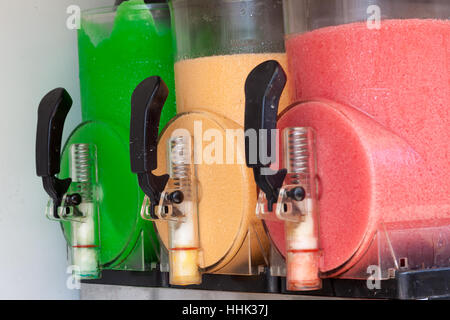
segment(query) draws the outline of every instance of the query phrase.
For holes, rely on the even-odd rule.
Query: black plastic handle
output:
[[[259,187],[266,195],[268,202],[268,210],[272,211],[273,206],[277,201],[279,191],[286,176],[287,171],[284,168],[271,175],[262,175],[262,169],[270,167],[271,163],[265,163],[261,157],[260,150],[262,143],[266,144],[265,150],[270,151],[272,140],[272,130],[276,128],[278,109],[280,99],[288,78],[281,66],[277,61],[271,60],[263,63],[254,68],[247,78],[245,86],[246,105],[245,110],[245,129],[248,134],[250,130],[256,133],[256,141],[246,138],[245,144],[246,156],[246,163],[249,168],[253,168],[255,181]],[[266,130],[267,134],[263,140],[260,134],[260,130]],[[251,145],[251,143],[256,143],[256,145]]]
[[[36,147],[36,167],[37,175],[41,177],[46,176],[52,176],[59,173],[60,169],[60,157],[62,137],[65,119],[72,105],[72,99],[65,89],[58,88],[51,91],[41,100],[38,111],[38,121]]]
[[[62,137],[65,119],[72,105],[72,99],[65,89],[58,88],[51,91],[41,100],[38,111],[38,119],[36,139],[36,171],[38,176],[42,177],[44,188],[53,201],[54,207],[54,216],[58,219],[57,209],[60,205],[63,197],[70,185],[71,179],[60,180],[54,176],[60,172],[60,158]]]
[[[146,79],[137,86],[133,93],[131,103],[130,145],[130,150],[131,170],[138,175],[139,185],[146,195],[150,198],[151,204],[151,214],[152,218],[156,219],[155,210],[156,205],[158,205],[160,197],[169,179],[169,175],[157,176],[153,175],[152,171],[157,169],[157,147],[160,117],[165,102],[168,96],[169,91],[165,83],[160,77],[155,76]]]

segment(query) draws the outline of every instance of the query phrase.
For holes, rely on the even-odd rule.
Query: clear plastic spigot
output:
[[[56,176],[60,173],[61,157],[60,150],[65,119],[72,105],[72,99],[66,90],[62,88],[57,88],[46,94],[39,104],[38,117],[38,125],[36,139],[36,171],[38,176],[42,178],[44,189],[51,198],[46,208],[46,215],[49,219],[71,224],[68,242],[70,242],[72,269],[75,277],[82,278],[98,278],[100,274],[98,254],[99,246],[97,193],[96,188],[98,182],[97,175],[97,159],[96,146],[87,144],[74,144],[70,146],[70,178],[60,179]]]
[[[169,248],[170,280],[171,284],[185,285],[201,283],[201,274],[199,270],[200,246],[198,224],[197,189],[195,170],[193,162],[193,153],[190,136],[174,136],[168,142],[168,147],[170,166],[170,178],[168,188],[163,192],[160,210],[170,202],[171,203],[168,216],[169,224]]]
[[[185,135],[173,136],[168,142],[168,165],[170,178],[164,191],[161,195],[160,203],[156,209],[156,214],[159,219],[167,221],[169,229],[169,247],[170,283],[174,285],[188,285],[201,283],[201,274],[199,269],[200,261],[200,246],[198,224],[198,211],[197,188],[195,169],[193,162],[193,150],[191,142],[192,140],[191,136]]]
[[[100,277],[99,256],[99,217],[96,194],[97,176],[97,155],[95,145],[83,144],[73,144],[70,149],[70,170],[72,181],[69,191],[72,194],[79,195],[81,201],[78,205],[70,207],[75,214],[61,216],[62,220],[69,221],[71,225],[71,262],[74,267],[73,272],[75,276],[84,279],[94,279]]]
[[[285,228],[287,251],[287,288],[292,291],[317,290],[321,288],[321,282],[319,268],[320,255],[319,244],[319,220],[317,199],[315,145],[314,132],[312,128],[295,127],[297,128],[286,128],[283,132],[284,158],[284,166],[287,170],[287,175],[285,179],[285,183],[281,189],[276,207],[276,214],[279,219],[285,221]]]

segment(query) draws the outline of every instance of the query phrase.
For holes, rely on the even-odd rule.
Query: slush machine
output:
[[[78,38],[79,50],[82,123],[72,132],[61,150],[64,121],[73,101],[63,88],[52,90],[40,103],[37,138],[37,171],[50,198],[46,211],[49,218],[60,222],[69,247],[75,274],[85,279],[95,279],[108,268],[108,280],[89,280],[93,283],[122,284],[133,278],[132,285],[326,296],[416,299],[450,297],[450,113],[450,0],[190,0],[148,1],[116,1],[116,6],[83,12]]]

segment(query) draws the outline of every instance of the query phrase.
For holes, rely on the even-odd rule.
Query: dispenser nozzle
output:
[[[168,89],[160,77],[152,77],[143,81],[133,93],[132,104],[130,148],[132,171],[138,174],[140,186],[148,197],[144,202],[141,211],[142,219],[167,221],[169,229],[169,247],[170,283],[176,285],[201,284],[201,274],[199,268],[199,254],[200,250],[198,224],[197,190],[194,165],[192,159],[192,153],[191,136],[173,136],[168,142],[168,166],[170,170],[170,175],[156,176],[151,173],[157,168],[157,153],[158,131],[160,116],[163,106],[168,94]]]
[[[42,177],[44,188],[51,198],[46,209],[46,214],[49,219],[53,220],[70,222],[72,227],[70,248],[71,252],[72,263],[76,268],[72,271],[76,277],[85,278],[98,278],[100,273],[98,255],[99,244],[98,223],[98,211],[96,203],[95,188],[96,180],[91,178],[96,175],[96,156],[92,156],[90,151],[96,147],[85,144],[76,144],[71,146],[71,178],[60,180],[56,176],[60,171],[62,133],[66,117],[72,105],[72,99],[65,89],[57,88],[48,93],[42,100],[39,106],[36,142],[36,161],[37,175]],[[69,191],[74,192],[69,195]]]
[[[168,165],[170,169],[170,178],[169,183],[162,196],[163,201],[159,208],[170,208],[166,216],[169,224],[169,252],[170,274],[170,284],[183,285],[200,284],[202,279],[199,267],[200,249],[197,187],[195,169],[193,162],[193,150],[191,142],[192,140],[191,136],[173,136],[168,142]],[[175,194],[182,195],[181,201],[174,201]]]
[[[321,289],[321,282],[319,268],[320,255],[319,244],[319,221],[317,201],[316,178],[315,137],[313,128],[296,127],[283,129],[284,167],[288,170],[284,185],[281,189],[277,203],[276,212],[277,218],[285,222],[285,230],[287,254],[287,289],[294,291],[306,291]]]
[[[312,128],[289,128],[284,131],[285,137],[284,141],[285,161],[284,168],[271,175],[263,174],[263,169],[268,169],[272,163],[262,161],[260,149],[271,150],[271,136],[276,128],[277,115],[279,101],[286,82],[286,75],[277,61],[266,61],[255,68],[248,76],[245,88],[246,97],[245,124],[246,135],[251,136],[247,130],[256,130],[256,146],[252,147],[250,139],[246,139],[246,162],[248,167],[253,168],[256,185],[261,189],[256,210],[256,214],[262,219],[284,221],[287,247],[287,289],[296,291],[309,290],[316,290],[321,288],[321,280],[319,276],[319,264],[318,217],[316,201],[315,178],[314,136]],[[273,207],[276,203],[276,215],[273,214]]]

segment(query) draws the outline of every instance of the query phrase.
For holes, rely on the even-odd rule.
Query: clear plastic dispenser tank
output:
[[[38,173],[46,181],[44,185],[52,200],[48,208],[48,216],[61,222],[66,239],[71,250],[72,264],[83,278],[99,278],[101,269],[130,270],[141,271],[154,269],[159,259],[159,243],[152,224],[142,220],[139,214],[144,197],[135,175],[130,170],[129,145],[130,115],[130,103],[133,90],[143,80],[153,74],[163,74],[172,93],[168,98],[168,104],[161,118],[163,126],[175,115],[172,35],[168,3],[145,3],[141,0],[131,0],[116,6],[84,11],[81,17],[81,27],[78,34],[82,123],[72,132],[62,149],[60,131],[64,124],[64,119],[72,103],[69,94],[63,89],[54,90],[41,101],[38,135],[43,136],[37,147]]]
[[[276,59],[286,66],[282,5],[281,0],[224,1],[175,0],[170,2],[176,47],[175,64],[177,109],[178,115],[162,131],[158,144],[156,175],[169,175],[173,162],[170,158],[171,141],[183,130],[192,138],[190,150],[185,151],[194,158],[193,171],[196,175],[198,210],[198,234],[201,249],[198,256],[198,266],[201,273],[215,273],[239,275],[254,275],[260,273],[268,265],[269,242],[263,226],[254,213],[257,197],[251,171],[245,167],[243,141],[244,110],[245,98],[243,89],[247,75],[256,65],[268,59]],[[155,225],[165,249],[169,249],[171,258],[183,255],[182,261],[189,261],[188,255],[173,250],[174,228],[163,219],[157,219]],[[170,264],[172,276],[181,267],[173,264],[177,261],[173,258]],[[150,198],[146,205],[159,204],[159,199]],[[284,105],[289,104],[289,94],[283,96]]]
[[[281,133],[292,128],[311,128],[315,134],[315,150],[317,166],[317,200],[320,218],[321,277],[333,277],[367,279],[370,275],[369,267],[377,267],[377,279],[388,279],[405,270],[423,270],[450,266],[450,143],[450,69],[450,2],[446,0],[323,0],[319,1],[285,0],[286,46],[295,104],[284,110],[277,123]],[[285,224],[281,221],[265,221],[270,235],[281,255],[288,258],[289,270],[289,243],[286,239]],[[289,167],[289,156],[280,151],[280,162]]]
[[[287,63],[283,38],[284,33],[282,5],[282,0],[239,0],[235,1],[221,0],[212,1],[196,0],[170,0],[172,22],[176,38],[175,77],[177,104],[177,112],[182,113],[194,111],[206,111],[222,115],[242,126],[244,122],[244,94],[243,90],[246,77],[251,70],[263,61],[270,59],[277,60],[282,66],[286,67]],[[288,82],[286,91],[282,96],[281,106],[287,106],[290,102],[290,90]]]
[[[194,139],[199,195],[199,229],[202,252],[202,272],[251,275],[259,273],[268,261],[268,240],[261,222],[256,219],[254,212],[256,197],[256,187],[252,181],[250,172],[243,163],[244,150],[242,144],[236,143],[243,128],[244,93],[243,89],[247,73],[265,59],[276,59],[286,66],[286,58],[283,37],[283,23],[282,2],[277,0],[225,1],[174,0],[170,2],[176,45],[175,68],[175,82],[178,116],[164,132],[161,141],[166,141],[177,128],[186,128]],[[157,228],[163,242],[166,243],[166,229],[159,224]],[[232,156],[229,151],[228,141],[232,143],[234,149]],[[285,104],[289,103],[289,94],[282,96]],[[230,138],[230,132],[238,135]],[[216,151],[211,151],[215,145]]]

